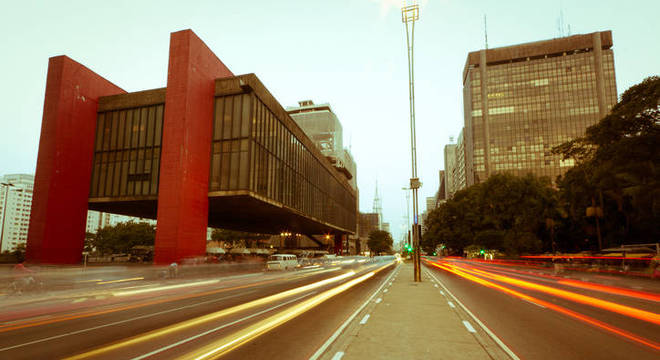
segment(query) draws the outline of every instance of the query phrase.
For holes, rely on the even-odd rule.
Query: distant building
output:
[[[379,230],[379,214],[375,213],[359,213],[359,220],[358,225],[359,223],[358,232],[360,238],[367,238],[372,231]]]
[[[552,154],[551,149],[555,146],[583,135],[586,128],[602,119],[617,101],[611,30],[497,48],[479,50],[468,54],[463,73],[464,118],[465,130],[465,156],[467,185],[482,182],[495,172],[508,172],[519,176],[529,173],[549,177],[553,180],[574,165],[573,160],[562,160],[559,155]]]
[[[25,244],[27,240],[32,202],[34,180],[34,176],[29,174],[9,174],[2,177],[0,183],[0,251],[2,252],[15,250],[18,245]]]
[[[446,198],[451,198],[456,191],[454,183],[454,175],[456,164],[456,154],[457,144],[447,144],[444,148],[445,187],[446,191]]]
[[[388,222],[382,222],[381,227],[382,227],[382,231],[388,232],[389,234],[390,230],[390,223]]]
[[[356,165],[352,156],[349,150],[343,147],[343,128],[341,123],[336,115],[332,110],[328,103],[320,104],[316,104],[311,100],[299,101],[299,107],[287,107],[286,110],[291,117],[302,129],[305,133],[315,144],[321,152],[335,167],[346,176],[353,189],[357,189],[356,174]]]

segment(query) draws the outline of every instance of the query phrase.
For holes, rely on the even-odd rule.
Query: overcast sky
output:
[[[311,99],[318,103],[329,102],[343,124],[345,147],[350,145],[358,167],[361,212],[371,211],[377,181],[383,204],[384,220],[390,222],[396,240],[403,234],[406,215],[405,188],[411,175],[405,33],[401,20],[399,0],[325,0],[275,1],[271,0],[210,1],[15,1],[4,3],[0,18],[0,174],[34,173],[39,140],[48,57],[66,54],[129,92],[166,86],[169,32],[191,28],[235,74],[255,73],[284,107],[296,105],[298,100]],[[648,76],[660,74],[660,21],[660,0],[633,1],[590,0],[570,1],[513,1],[423,0],[415,38],[415,61],[419,174],[424,186],[419,193],[421,210],[425,209],[425,197],[434,195],[438,186],[438,171],[443,168],[442,150],[450,136],[457,137],[463,125],[462,84],[461,75],[467,53],[484,47],[483,15],[487,14],[489,48],[559,37],[558,23],[560,10],[573,35],[609,29],[613,31],[615,67],[618,94]]]

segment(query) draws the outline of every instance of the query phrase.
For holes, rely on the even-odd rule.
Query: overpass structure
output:
[[[79,263],[82,252],[87,209],[157,219],[155,254],[155,263],[167,263],[187,257],[205,255],[206,231],[208,226],[275,234],[283,231],[311,235],[332,234],[330,241],[339,249],[346,235],[355,233],[357,220],[356,192],[349,184],[346,176],[333,167],[254,74],[235,76],[190,29],[171,34],[167,88],[128,93],[66,56],[50,58],[27,250],[27,261],[42,263]]]

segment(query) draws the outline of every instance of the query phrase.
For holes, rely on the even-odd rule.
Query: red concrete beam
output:
[[[171,33],[168,75],[163,130],[163,138],[160,171],[156,242],[154,263],[165,264],[187,257],[204,255],[206,246],[206,231],[208,223],[208,188],[214,105],[214,79],[233,76],[231,72],[199,38],[190,29]]]
[[[65,56],[57,56],[49,59],[42,125],[36,170],[27,248],[27,261],[36,263],[75,264],[80,262],[85,233],[96,126],[98,97],[103,96],[125,93],[122,89],[75,61]]]

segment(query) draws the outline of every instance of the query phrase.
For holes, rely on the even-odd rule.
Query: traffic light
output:
[[[480,252],[481,255],[485,254],[485,250],[483,249],[481,249]]]

